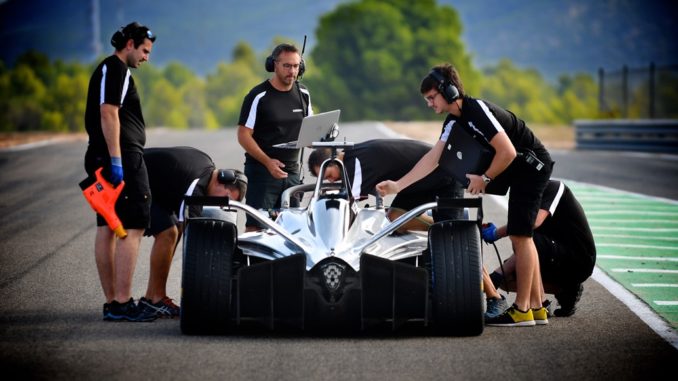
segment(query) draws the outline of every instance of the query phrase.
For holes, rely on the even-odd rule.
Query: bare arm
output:
[[[264,165],[272,176],[277,179],[287,178],[287,173],[281,169],[285,165],[277,159],[270,158],[259,146],[253,138],[253,129],[240,125],[238,128],[238,141],[245,151],[263,165]]]
[[[495,154],[493,159],[485,173],[485,175],[493,179],[502,173],[511,163],[517,155],[515,148],[505,132],[501,131],[494,136],[490,142],[490,144],[495,150]],[[472,174],[467,174],[467,177],[470,181],[468,188],[468,191],[472,194],[478,194],[484,192],[486,185],[481,176]]]
[[[104,103],[100,106],[101,122],[102,130],[108,149],[110,157],[121,157],[120,136],[120,123],[118,111],[119,111],[119,106]]]
[[[377,190],[382,197],[389,194],[397,193],[426,176],[434,170],[438,166],[438,162],[442,153],[445,143],[444,141],[439,140],[432,149],[427,152],[406,175],[396,181],[389,180],[383,181],[376,185]]]

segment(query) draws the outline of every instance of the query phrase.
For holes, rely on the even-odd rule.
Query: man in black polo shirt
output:
[[[166,294],[166,285],[175,249],[182,233],[184,204],[183,199],[185,195],[227,197],[238,201],[242,200],[247,188],[247,179],[239,170],[217,169],[212,160],[206,153],[191,147],[145,148],[144,157],[148,171],[151,191],[154,195],[151,207],[151,225],[144,235],[154,237],[150,260],[150,273],[146,295],[139,300],[139,305],[159,317],[175,317],[179,315],[179,308]],[[200,215],[202,209],[198,206],[190,206],[189,215]]]
[[[387,179],[402,177],[411,168],[433,147],[429,144],[415,140],[403,139],[376,139],[359,143],[338,153],[337,158],[342,161],[346,170],[352,197],[358,199],[377,194],[376,184]],[[426,203],[435,201],[436,197],[447,197],[464,198],[462,186],[445,174],[439,168],[429,175],[398,193],[391,203],[388,213],[389,220],[393,220],[407,211]],[[331,156],[331,150],[327,148],[313,150],[308,159],[309,170],[316,177],[321,164]],[[400,231],[411,230],[427,230],[433,220],[425,214],[401,227]],[[451,211],[435,211],[433,215],[434,220],[461,218],[460,213]],[[324,177],[328,181],[336,181],[341,179],[338,166],[331,166],[326,169]]]
[[[447,115],[443,125],[440,139],[434,146],[407,174],[395,181],[383,181],[376,186],[381,195],[396,193],[430,173],[437,167],[453,128],[461,128],[495,153],[492,160],[483,175],[465,174],[469,181],[467,191],[475,195],[483,193],[505,193],[510,187],[508,215],[508,235],[516,252],[518,275],[515,303],[503,314],[487,321],[487,325],[506,326],[532,326],[548,323],[546,310],[542,306],[541,283],[537,252],[533,239],[533,225],[539,208],[541,197],[552,172],[553,162],[547,150],[527,126],[525,122],[509,111],[486,101],[474,98],[466,94],[459,74],[451,64],[443,64],[435,67],[421,80],[420,91],[427,104],[434,112]]]
[[[596,259],[596,246],[584,210],[569,188],[563,182],[551,180],[544,192],[536,221],[533,239],[537,248],[543,284],[546,292],[553,293],[561,308],[555,310],[555,316],[570,316],[574,313],[583,289],[582,283],[592,274]],[[503,265],[504,277],[501,268],[496,269],[490,276],[495,287],[503,287],[512,288],[515,277],[515,257],[511,256]],[[487,242],[493,242],[506,236],[506,226],[496,227],[490,223],[483,227],[483,239]],[[504,278],[508,282],[503,285]]]
[[[127,238],[117,240],[102,216],[97,215],[97,229],[95,241],[95,258],[100,280],[106,299],[103,310],[104,320],[115,321],[152,321],[156,316],[146,314],[135,304],[131,294],[132,280],[141,237],[148,226],[151,197],[146,169],[143,158],[143,148],[145,144],[145,125],[138,93],[129,68],[137,68],[149,58],[155,37],[147,27],[133,22],[115,33],[110,42],[115,48],[114,54],[103,60],[97,67],[91,77],[88,90],[85,118],[85,125],[89,140],[84,162],[86,172],[91,176],[101,167],[103,175],[115,186],[124,180],[125,186],[115,206],[116,212],[127,232]]]
[[[280,196],[285,189],[300,184],[300,150],[276,148],[272,145],[296,140],[304,117],[313,114],[308,89],[297,82],[297,77],[303,74],[304,66],[298,49],[292,45],[282,44],[277,46],[267,60],[265,69],[274,73],[271,78],[256,86],[245,96],[241,110],[238,131],[238,141],[246,152],[244,171],[248,178],[250,186],[246,198],[247,204],[257,209],[271,209],[280,207]],[[248,215],[246,225],[248,231],[261,229],[260,223]]]

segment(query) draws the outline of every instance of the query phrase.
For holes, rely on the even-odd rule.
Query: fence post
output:
[[[655,116],[655,102],[656,98],[655,83],[655,63],[651,61],[649,71],[649,118],[654,120]]]
[[[598,69],[598,112],[602,115],[606,111],[605,102],[605,71],[602,67]]]
[[[628,66],[624,65],[622,69],[622,115],[626,120],[629,116],[629,70]]]

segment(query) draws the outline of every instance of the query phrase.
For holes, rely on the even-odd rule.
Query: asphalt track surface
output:
[[[624,304],[593,279],[588,280],[577,313],[569,318],[552,318],[547,326],[524,328],[487,327],[481,336],[460,338],[434,337],[418,332],[347,336],[290,334],[281,335],[265,331],[217,337],[182,336],[178,320],[161,320],[150,323],[109,323],[101,321],[102,294],[93,258],[94,218],[76,186],[84,176],[83,161],[85,142],[67,142],[0,151],[0,312],[0,369],[5,379],[158,379],[339,380],[362,379],[378,380],[447,379],[646,379],[675,373],[678,350],[661,338]],[[594,152],[562,152],[553,152],[557,163],[554,176],[678,200],[678,162],[671,156]],[[208,152],[220,167],[242,167],[243,158],[233,130],[213,132],[195,131],[182,132],[155,130],[148,133],[148,146],[191,145]],[[356,142],[386,136],[374,123],[343,124],[341,138]],[[142,296],[146,286],[151,239],[144,239],[134,279],[134,297]],[[170,296],[179,299],[181,251],[176,254],[167,289]],[[485,205],[487,220],[501,221],[504,212],[500,206],[488,198]],[[484,252],[487,267],[496,265],[495,253]],[[498,246],[503,255],[510,251],[505,241]]]

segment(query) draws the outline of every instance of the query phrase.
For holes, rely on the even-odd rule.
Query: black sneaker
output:
[[[115,300],[108,304],[108,311],[104,305],[104,320],[111,321],[149,322],[155,320],[157,316],[148,312],[143,308],[139,308],[134,302],[133,298],[130,298],[126,303],[120,303]]]
[[[576,309],[576,305],[580,299],[583,291],[583,286],[580,282],[579,284],[569,285],[564,287],[563,290],[555,294],[555,297],[560,307],[554,311],[555,316],[560,317],[567,317],[571,316],[575,313]]]
[[[174,318],[179,317],[180,313],[180,307],[175,304],[171,298],[165,297],[158,302],[154,303],[149,299],[142,297],[139,301],[139,307],[145,309],[149,313],[154,314],[160,318]]]
[[[110,308],[111,304],[109,303],[104,303],[103,308],[103,320],[111,320],[109,316],[110,314]]]
[[[553,317],[554,315],[554,313],[555,303],[553,303],[549,300],[547,299],[543,301],[542,306],[542,307],[546,308],[548,313],[548,317]]]

